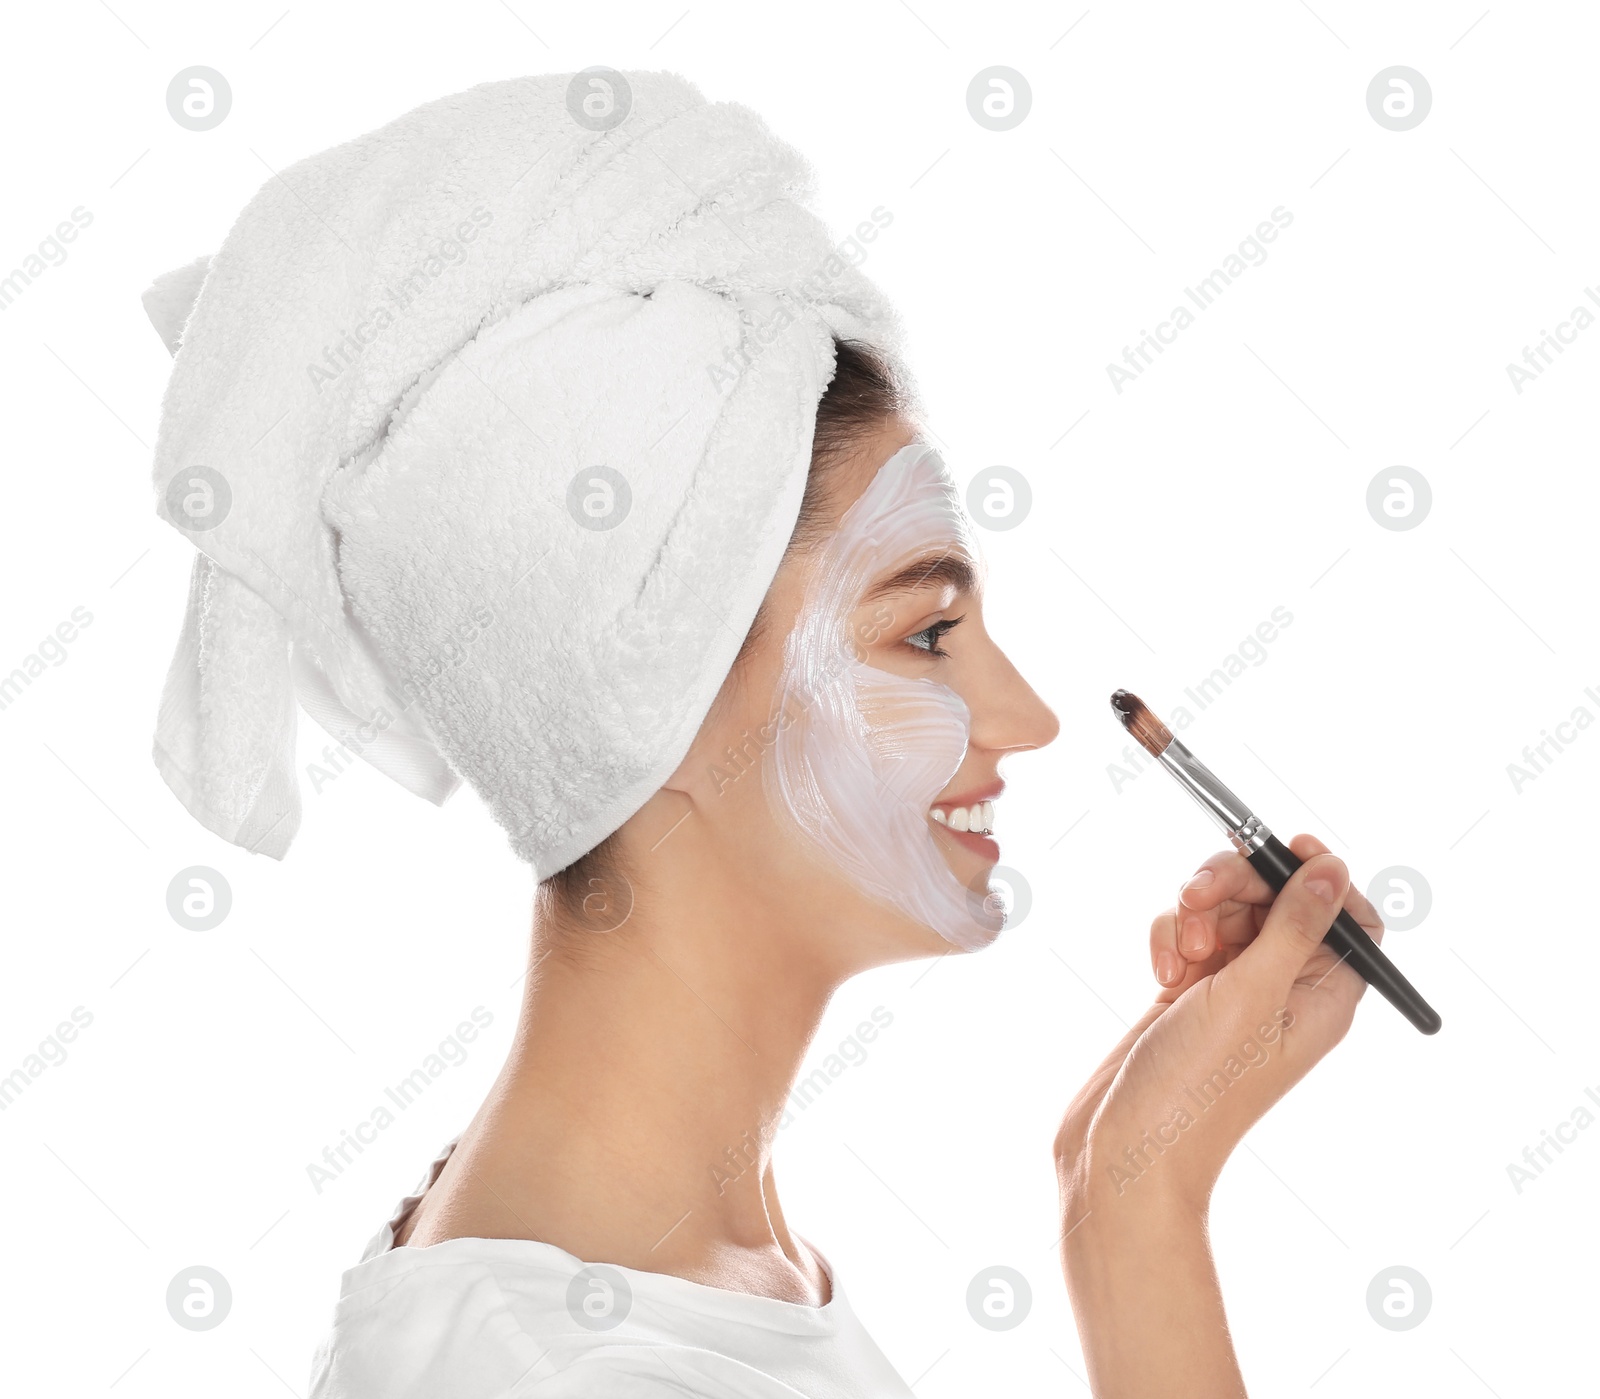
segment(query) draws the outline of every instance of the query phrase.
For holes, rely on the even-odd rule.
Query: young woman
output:
[[[315,1399],[419,1395],[880,1396],[910,1393],[854,1318],[823,1254],[791,1229],[777,1194],[772,1139],[803,1054],[836,987],[866,968],[951,951],[951,928],[935,931],[896,903],[874,895],[784,806],[784,738],[826,742],[826,685],[798,690],[795,655],[831,579],[855,660],[918,691],[947,689],[964,705],[970,732],[959,765],[932,803],[907,813],[903,793],[858,786],[868,822],[907,821],[961,887],[978,890],[998,851],[985,831],[1006,755],[1051,743],[1059,724],[984,629],[981,561],[936,455],[922,444],[889,367],[863,347],[839,344],[836,373],[818,407],[812,470],[795,534],[739,656],[680,770],[610,838],[539,887],[529,974],[513,1049],[488,1098],[350,1272],[316,1371]],[[1223,1162],[1247,1128],[1345,1034],[1364,983],[1318,945],[1341,903],[1377,936],[1379,919],[1323,845],[1302,835],[1292,845],[1307,862],[1277,899],[1236,853],[1210,858],[1150,928],[1158,998],[1077,1095],[1054,1143],[1061,1184],[1062,1263],[1097,1396],[1242,1395],[1207,1239],[1206,1200]],[[1252,1065],[1198,1121],[1174,1114],[1178,1093],[1241,1055]],[[867,726],[891,741],[927,716],[889,700],[873,709]],[[864,542],[854,568],[840,568],[840,538]],[[748,1168],[728,1170],[730,1146]]]
[[[824,1253],[791,1230],[777,1192],[772,1145],[796,1071],[835,989],[863,969],[987,946],[1004,928],[989,887],[1002,758],[1053,742],[1058,721],[986,633],[982,560],[956,485],[922,434],[896,359],[895,315],[856,266],[893,214],[880,206],[839,244],[805,204],[810,171],[750,113],[669,74],[590,70],[480,84],[273,175],[212,255],[158,278],[145,303],[175,358],[153,473],[163,513],[198,549],[187,612],[160,708],[154,754],[164,778],[199,821],[239,847],[282,857],[298,826],[297,704],[407,790],[441,802],[465,777],[540,879],[521,1022],[490,1095],[348,1272],[314,1368],[313,1399],[667,1399],[862,1399],[911,1393],[857,1321]],[[1158,997],[1067,1109],[1056,1141],[1063,1268],[1098,1396],[1241,1394],[1206,1237],[1206,1201],[1221,1165],[1249,1125],[1344,1035],[1363,984],[1319,945],[1341,902],[1376,933],[1376,915],[1321,844],[1297,838],[1304,865],[1275,900],[1239,855],[1211,858],[1150,928]],[[1191,1115],[1181,1089],[1197,1085],[1215,1101]]]

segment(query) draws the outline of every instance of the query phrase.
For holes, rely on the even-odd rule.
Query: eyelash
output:
[[[962,621],[963,616],[952,619],[942,619],[936,622],[907,638],[906,644],[927,655],[945,658],[949,653],[939,648],[939,641]],[[918,645],[915,639],[920,637],[928,637],[930,642],[925,646]]]

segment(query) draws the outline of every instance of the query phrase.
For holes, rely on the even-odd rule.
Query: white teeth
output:
[[[992,800],[986,800],[967,807],[956,807],[945,810],[936,806],[930,810],[930,816],[936,822],[957,831],[992,834],[994,818],[994,804]]]

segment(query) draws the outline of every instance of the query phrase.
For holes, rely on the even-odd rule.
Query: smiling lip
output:
[[[1002,794],[1005,784],[1003,780],[997,778],[989,783],[953,796],[941,796],[930,805],[947,807],[970,806],[981,801],[997,798]]]
[[[928,820],[941,836],[950,840],[992,864],[998,863],[1001,854],[999,844],[990,836],[970,831],[958,831],[943,822],[932,820],[931,807],[950,808],[971,807],[981,802],[996,799],[1003,793],[1005,782],[997,778],[981,786],[967,790],[952,797],[941,797],[931,804]]]
[[[940,834],[978,855],[991,863],[998,863],[1001,854],[999,844],[991,837],[972,832],[961,832],[933,823]]]

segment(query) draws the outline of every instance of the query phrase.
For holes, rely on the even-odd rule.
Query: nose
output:
[[[996,750],[1038,749],[1056,739],[1061,728],[1057,715],[1038,695],[999,646],[989,638],[987,651],[963,697],[968,705],[971,725],[970,742],[975,746]]]

